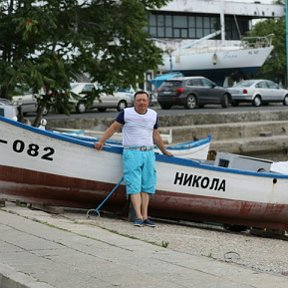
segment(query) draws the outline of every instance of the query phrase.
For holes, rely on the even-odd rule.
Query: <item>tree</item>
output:
[[[263,21],[257,23],[249,33],[249,36],[266,36],[270,34],[274,34],[273,38],[272,43],[274,47],[270,57],[264,64],[260,69],[260,73],[265,76],[265,77],[275,81],[284,83],[286,78],[285,79],[286,71],[286,49],[285,45],[286,41],[286,37],[285,18],[280,19],[272,20],[271,19]]]
[[[144,73],[150,69],[154,69],[161,63],[162,51],[155,46],[144,29],[147,24],[148,9],[159,7],[165,4],[168,0],[100,0],[96,1],[58,0],[41,1],[37,0],[4,0],[0,9],[0,35],[1,39],[0,48],[0,97],[9,98],[18,83],[27,84],[37,94],[42,88],[43,92],[37,99],[40,109],[35,121],[39,122],[41,115],[41,110],[46,106],[50,106],[69,114],[69,83],[79,75],[89,75],[92,81],[98,81],[100,85],[93,98],[103,91],[110,92],[116,87],[134,86],[143,80]]]

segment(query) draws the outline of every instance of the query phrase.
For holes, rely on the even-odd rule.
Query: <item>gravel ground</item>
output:
[[[64,216],[79,222],[92,224],[125,236],[135,238],[177,251],[194,255],[207,257],[222,261],[233,263],[253,269],[257,271],[269,272],[275,274],[280,274],[288,277],[288,258],[287,254],[288,248],[288,237],[286,232],[287,239],[278,239],[266,238],[253,235],[248,232],[235,233],[224,230],[221,226],[208,224],[203,224],[188,222],[182,222],[164,221],[161,219],[154,219],[157,225],[155,228],[147,227],[134,227],[131,222],[118,218],[114,218],[110,216],[106,215],[99,217],[90,215],[89,220],[85,213],[77,213],[65,212]]]

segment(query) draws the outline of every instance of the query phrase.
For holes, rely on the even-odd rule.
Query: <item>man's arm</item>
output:
[[[116,121],[114,121],[107,129],[102,136],[99,141],[94,144],[94,148],[98,150],[101,150],[103,147],[107,139],[109,139],[114,133],[118,131],[122,128],[122,124]]]
[[[159,129],[154,129],[153,132],[153,138],[154,142],[161,151],[161,152],[167,156],[173,156],[173,154],[171,152],[167,151],[166,147],[165,146],[161,136],[158,130]]]

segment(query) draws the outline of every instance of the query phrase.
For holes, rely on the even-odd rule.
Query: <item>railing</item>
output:
[[[241,41],[241,45],[246,48],[260,48],[269,47],[272,45],[272,41],[274,34],[269,34],[269,35],[262,37],[243,37]]]

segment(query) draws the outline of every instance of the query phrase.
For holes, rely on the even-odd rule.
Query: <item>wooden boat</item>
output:
[[[53,205],[92,208],[101,202],[115,186],[122,177],[121,148],[117,147],[104,147],[104,151],[96,151],[90,143],[59,134],[34,128],[6,118],[0,117],[0,197],[45,205]],[[213,162],[209,162],[157,155],[157,170],[158,176],[157,193],[151,200],[150,215],[180,219],[203,221],[210,221],[236,225],[245,225],[251,227],[261,227],[284,230],[288,230],[288,174],[265,172],[257,172],[264,165],[267,171],[271,163],[267,161],[243,159],[241,163],[248,161],[247,167],[254,167],[249,170],[242,168],[234,168],[228,164],[239,158],[229,159],[221,156]],[[123,183],[112,195],[105,205],[105,209],[118,210],[126,204],[125,189]]]
[[[210,147],[212,137],[209,134],[208,137],[196,140],[184,142],[172,145],[165,146],[170,150],[173,155],[181,158],[192,159],[203,159],[203,160],[207,159],[208,154]],[[64,135],[85,141],[89,142],[94,143],[99,139],[99,137],[95,137],[76,134],[71,134],[64,131]],[[107,140],[106,144],[111,146],[122,147],[120,140]],[[161,154],[161,151],[157,148],[155,148],[155,152]]]

